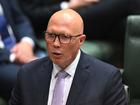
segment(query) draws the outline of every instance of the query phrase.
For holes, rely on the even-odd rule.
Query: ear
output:
[[[83,44],[86,38],[86,35],[84,34],[80,36],[80,46]]]

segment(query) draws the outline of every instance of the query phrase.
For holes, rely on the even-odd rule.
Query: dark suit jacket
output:
[[[1,4],[4,10],[4,13],[8,22],[11,26],[14,32],[14,34],[18,42],[22,37],[26,36],[31,37],[34,41],[34,36],[33,36],[34,34],[30,24],[27,18],[21,11],[18,5],[16,0],[9,0],[11,1],[7,0],[0,0],[0,4]]]
[[[70,92],[68,97],[67,104],[65,105],[127,105],[127,102],[121,78],[121,74],[117,68],[91,57],[83,53],[82,52],[76,71]],[[19,71],[17,82],[17,84],[12,93],[12,96],[9,102],[10,104],[8,105],[47,105],[49,88],[50,84],[51,75],[53,66],[51,60],[48,58],[42,58],[44,59],[37,60],[25,65]]]

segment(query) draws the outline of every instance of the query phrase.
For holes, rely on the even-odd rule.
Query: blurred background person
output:
[[[18,70],[21,65],[31,61],[40,57],[38,52],[41,51],[37,45],[37,39],[34,37],[34,33],[31,25],[30,25],[29,21],[26,16],[22,13],[18,5],[16,0],[0,0],[0,97],[3,97],[4,99],[8,99],[11,92],[11,90],[15,82]]]

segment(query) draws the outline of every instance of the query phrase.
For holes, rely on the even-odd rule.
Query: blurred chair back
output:
[[[131,15],[133,16],[129,16],[127,20],[126,36],[125,41],[125,45],[124,66],[124,71],[123,76],[124,82],[127,86],[128,84],[129,89],[129,93],[130,105],[140,105],[140,15]]]

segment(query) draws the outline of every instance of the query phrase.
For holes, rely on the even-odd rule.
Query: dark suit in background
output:
[[[21,10],[18,5],[16,0],[11,0],[9,3],[9,0],[0,0],[0,2],[4,10],[4,14],[6,15],[6,18],[8,22],[11,26],[17,41],[19,41],[22,37],[27,36],[33,39],[34,40],[35,40],[34,33],[30,24],[27,18],[21,11]]]
[[[0,0],[0,3],[3,9],[3,11],[7,20],[8,23],[11,27],[13,31],[17,42],[19,42],[22,38],[26,36],[31,38],[31,39],[35,41],[34,33],[28,20],[25,16],[20,10],[17,4],[17,1],[15,0]],[[11,63],[9,60],[10,51],[9,51],[5,49],[0,49],[0,96],[4,96],[4,98],[9,98],[11,91],[12,88],[16,80],[17,71],[21,65],[22,64]]]
[[[126,98],[124,89],[122,84],[121,75],[118,69],[112,66],[89,56],[83,53],[82,52],[76,71],[70,92],[68,97],[67,104],[65,105],[127,105],[127,100]],[[49,58],[44,58],[33,62],[26,65],[21,68],[18,74],[17,84],[12,94],[12,97],[9,105],[47,105],[49,88],[50,84],[50,81],[53,67],[52,62]]]

